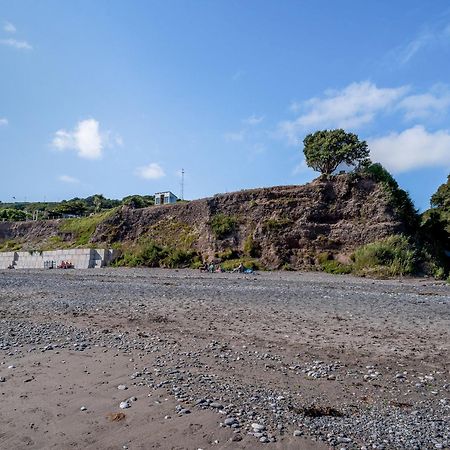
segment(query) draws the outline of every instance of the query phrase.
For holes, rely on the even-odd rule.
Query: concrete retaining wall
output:
[[[73,264],[75,268],[85,269],[90,268],[99,268],[107,265],[117,258],[118,254],[116,250],[108,249],[68,249],[62,250],[36,252],[4,252],[0,253],[0,269],[5,269],[12,265],[15,268],[37,269],[42,268],[42,269],[51,267],[55,268],[60,265],[62,261],[69,262]]]

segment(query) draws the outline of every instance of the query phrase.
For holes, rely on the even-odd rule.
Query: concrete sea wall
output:
[[[92,268],[98,268],[106,266],[112,262],[118,255],[117,251],[110,249],[67,249],[60,250],[37,252],[4,252],[0,253],[0,269],[6,269],[11,266],[18,269],[34,269],[55,268],[60,265],[63,261],[72,263],[75,268],[85,269]]]

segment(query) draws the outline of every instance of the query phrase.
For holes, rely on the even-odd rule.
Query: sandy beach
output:
[[[301,272],[268,272],[251,275],[231,274],[206,274],[191,270],[135,269],[104,269],[100,270],[13,270],[0,272],[0,448],[5,449],[242,449],[264,448],[285,449],[405,449],[448,448],[450,444],[450,286],[430,279],[377,280]]]

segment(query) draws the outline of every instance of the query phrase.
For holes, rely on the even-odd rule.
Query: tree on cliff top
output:
[[[450,213],[450,175],[448,175],[447,182],[443,184],[439,187],[437,191],[431,198],[431,206],[435,208],[440,208],[445,211]]]
[[[304,152],[307,165],[317,171],[319,171],[323,174],[328,175],[332,174],[340,164],[344,163],[350,166],[361,166],[369,163],[369,150],[366,141],[360,141],[356,134],[346,132],[342,129],[337,129],[333,130],[323,130],[307,135],[304,140]]]

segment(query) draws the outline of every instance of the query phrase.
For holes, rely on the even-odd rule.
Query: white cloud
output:
[[[421,33],[406,45],[398,49],[398,59],[401,64],[405,64],[409,62],[419,51],[430,44],[434,40],[434,36],[431,32],[427,31]]]
[[[238,142],[242,142],[244,140],[245,136],[245,130],[241,130],[237,132],[231,132],[225,133],[224,138],[228,141]]]
[[[290,105],[289,106],[289,110],[294,113],[298,113],[301,109],[302,108],[302,104],[299,102],[295,101],[291,101]]]
[[[56,132],[52,142],[53,147],[61,151],[68,150],[75,150],[80,158],[93,159],[97,159],[101,158],[104,145],[104,139],[100,133],[99,128],[99,122],[94,119],[88,119],[79,122],[73,131],[59,130]]]
[[[243,123],[250,126],[254,126],[259,124],[263,121],[265,117],[263,116],[259,116],[254,115],[242,120]]]
[[[390,56],[395,58],[401,65],[405,65],[415,57],[418,53],[427,49],[430,49],[438,45],[449,45],[450,43],[449,39],[450,33],[450,24],[441,22],[424,28],[412,39],[404,45],[396,48],[391,52]]]
[[[10,123],[9,122],[7,118],[0,118],[0,126],[6,126]]]
[[[17,31],[16,28],[12,23],[8,22],[4,22],[3,30],[8,33],[15,33]]]
[[[154,180],[159,179],[165,176],[165,172],[164,171],[160,165],[156,163],[151,163],[145,166],[142,166],[136,169],[136,175],[137,175],[142,178]]]
[[[26,41],[21,41],[14,39],[10,38],[8,39],[0,39],[0,44],[3,45],[15,48],[21,50],[32,50],[33,47]]]
[[[436,85],[428,92],[421,94],[407,96],[399,102],[398,107],[405,112],[405,117],[407,120],[422,119],[427,118],[436,114],[440,115],[446,112],[450,106],[450,91],[447,86],[440,85]]]
[[[300,134],[306,130],[314,128],[334,127],[355,129],[372,122],[377,114],[389,108],[407,92],[408,87],[404,86],[396,88],[379,88],[374,84],[368,81],[353,83],[341,90],[327,90],[321,98],[312,98],[302,103],[301,107],[303,114],[291,121],[284,121],[279,124],[279,133],[288,138],[291,142],[295,142]],[[294,108],[299,108],[297,103]]]
[[[434,132],[428,132],[422,125],[418,125],[398,133],[392,133],[386,136],[370,139],[368,140],[372,160],[382,163],[387,169],[397,173],[420,168],[429,167],[446,167],[450,168],[450,132],[447,130],[441,130]]]
[[[60,175],[59,177],[58,175],[58,180],[63,182],[68,183],[74,184],[79,183],[79,180],[77,178],[67,175]]]

